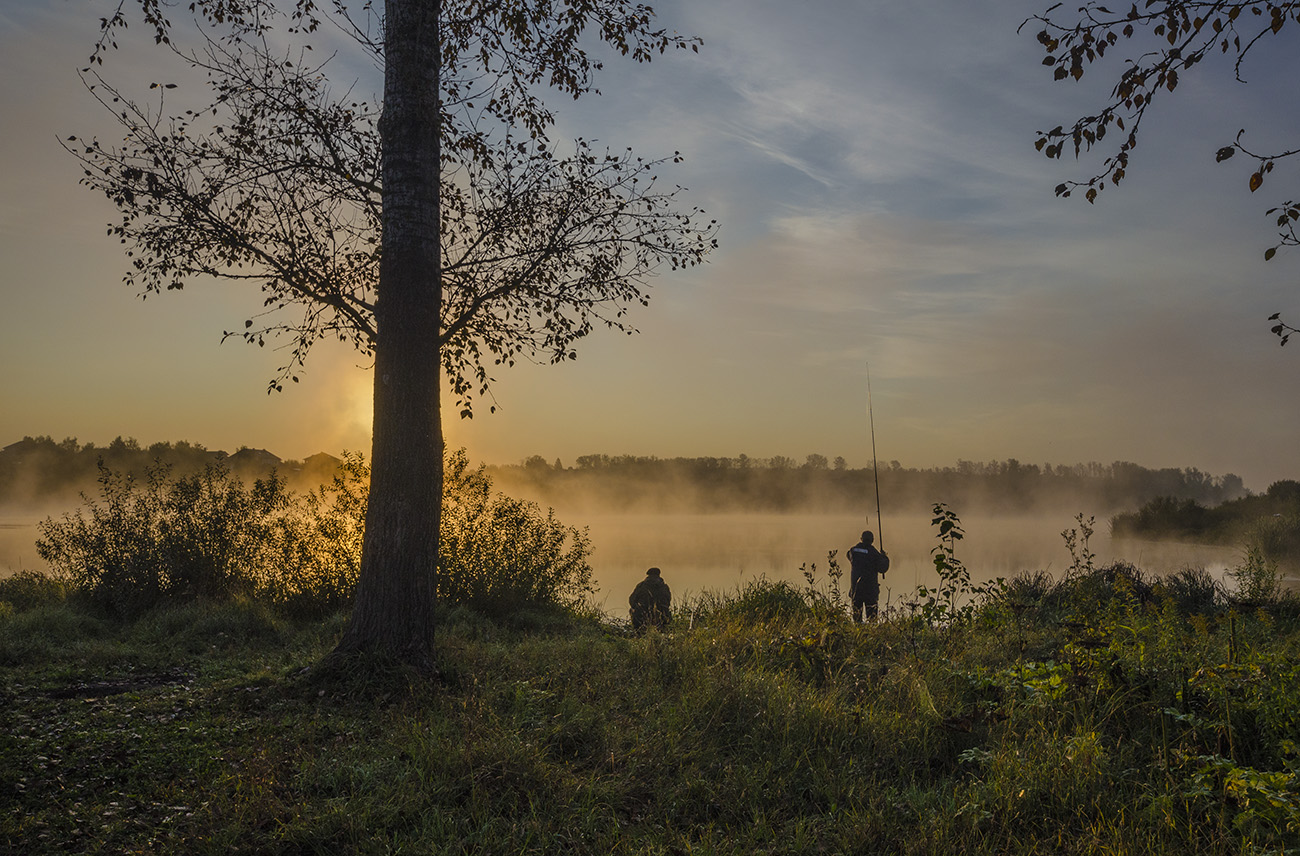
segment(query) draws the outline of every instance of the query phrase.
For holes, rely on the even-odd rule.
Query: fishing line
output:
[[[866,371],[868,398],[868,409],[873,459],[873,473],[875,484],[875,489],[877,512],[877,536],[879,547],[882,551],[884,546],[883,535],[883,529],[881,521],[881,509],[879,479],[876,452],[876,446],[869,366],[869,362],[866,366]]]

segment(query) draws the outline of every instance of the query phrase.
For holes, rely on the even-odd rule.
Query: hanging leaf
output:
[[[1261,173],[1257,172],[1251,175],[1249,183],[1249,188],[1251,192],[1257,191],[1264,181]]]

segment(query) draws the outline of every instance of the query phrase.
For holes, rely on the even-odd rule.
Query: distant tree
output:
[[[526,470],[541,472],[545,472],[549,471],[550,466],[544,457],[540,455],[531,455],[523,461],[523,465]]]
[[[1080,188],[1089,202],[1094,202],[1107,183],[1118,185],[1127,174],[1142,122],[1155,100],[1173,92],[1190,69],[1215,53],[1231,56],[1236,79],[1242,83],[1245,61],[1268,37],[1279,33],[1288,23],[1300,22],[1300,3],[1278,0],[1153,0],[1116,11],[1092,0],[1066,14],[1060,3],[1022,23],[1022,30],[1033,22],[1045,54],[1042,64],[1053,69],[1054,80],[1080,80],[1089,66],[1098,63],[1124,39],[1146,49],[1135,59],[1127,57],[1109,98],[1097,112],[1040,134],[1034,146],[1047,157],[1059,159],[1067,149],[1076,156],[1101,144],[1112,128],[1119,145],[1103,160],[1101,171],[1086,179],[1066,181],[1056,186],[1057,196],[1067,197]],[[1240,153],[1252,163],[1247,186],[1252,194],[1260,189],[1279,161],[1300,154],[1300,147],[1278,150],[1257,149],[1247,144],[1245,129],[1216,149],[1215,162],[1223,162]],[[1268,209],[1278,228],[1278,240],[1264,251],[1264,259],[1271,260],[1280,248],[1300,245],[1296,226],[1300,218],[1300,203],[1288,198]],[[1282,346],[1297,329],[1280,321],[1280,312],[1269,318]]]
[[[85,82],[127,130],[122,145],[69,141],[86,166],[85,182],[117,203],[122,219],[113,228],[132,260],[126,279],[147,293],[182,288],[198,276],[256,283],[263,291],[263,309],[237,335],[259,345],[281,333],[291,347],[270,388],[294,379],[313,342],[335,337],[374,357],[375,390],[371,486],[362,565],[352,621],[339,646],[341,652],[375,651],[432,671],[434,573],[437,569],[444,452],[440,397],[444,372],[466,417],[474,396],[488,393],[491,367],[523,358],[573,359],[575,342],[600,324],[631,332],[625,311],[646,301],[645,280],[659,267],[697,264],[713,245],[712,227],[674,209],[676,190],[660,190],[654,180],[661,161],[595,149],[582,139],[563,157],[548,137],[556,118],[539,97],[545,87],[574,98],[593,91],[592,74],[602,66],[588,51],[602,43],[641,63],[670,48],[698,47],[697,41],[654,28],[653,10],[630,0],[477,3],[470,0],[386,0],[381,9],[369,2],[298,0],[196,0],[188,5],[196,26],[174,27],[159,0],[138,0],[142,20],[193,76],[205,77],[211,95],[171,109],[165,100],[176,83],[156,84],[153,105],[134,100],[102,76],[105,47],[114,46],[133,0],[121,0],[107,17]],[[332,60],[312,61],[311,44],[328,27],[351,38],[361,60],[383,68],[383,106],[353,95],[351,81],[332,81]]]
[[[808,454],[804,465],[807,469],[814,470],[825,470],[829,468],[829,461],[825,456],[818,454]]]
[[[836,471],[844,471],[847,467],[847,460],[841,456],[837,456],[834,460],[833,467]]]

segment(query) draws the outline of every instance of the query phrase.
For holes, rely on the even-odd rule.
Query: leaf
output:
[[[1272,246],[1265,251],[1264,256],[1265,261],[1269,261],[1275,256],[1277,248]]]
[[[1257,191],[1263,182],[1263,176],[1259,171],[1251,175],[1249,183],[1249,188],[1251,192]]]
[[[1216,153],[1216,162],[1221,162],[1234,156],[1236,149],[1232,146],[1226,146],[1219,149]]]

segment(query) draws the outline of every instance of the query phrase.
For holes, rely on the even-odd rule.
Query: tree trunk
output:
[[[336,654],[372,653],[396,659],[426,672],[436,671],[433,642],[435,590],[443,478],[443,439],[440,421],[440,366],[438,342],[441,304],[441,265],[439,239],[439,0],[386,0],[384,107],[380,123],[383,188],[382,252],[375,313],[377,326],[371,480],[359,582],[351,621],[338,647]]]

